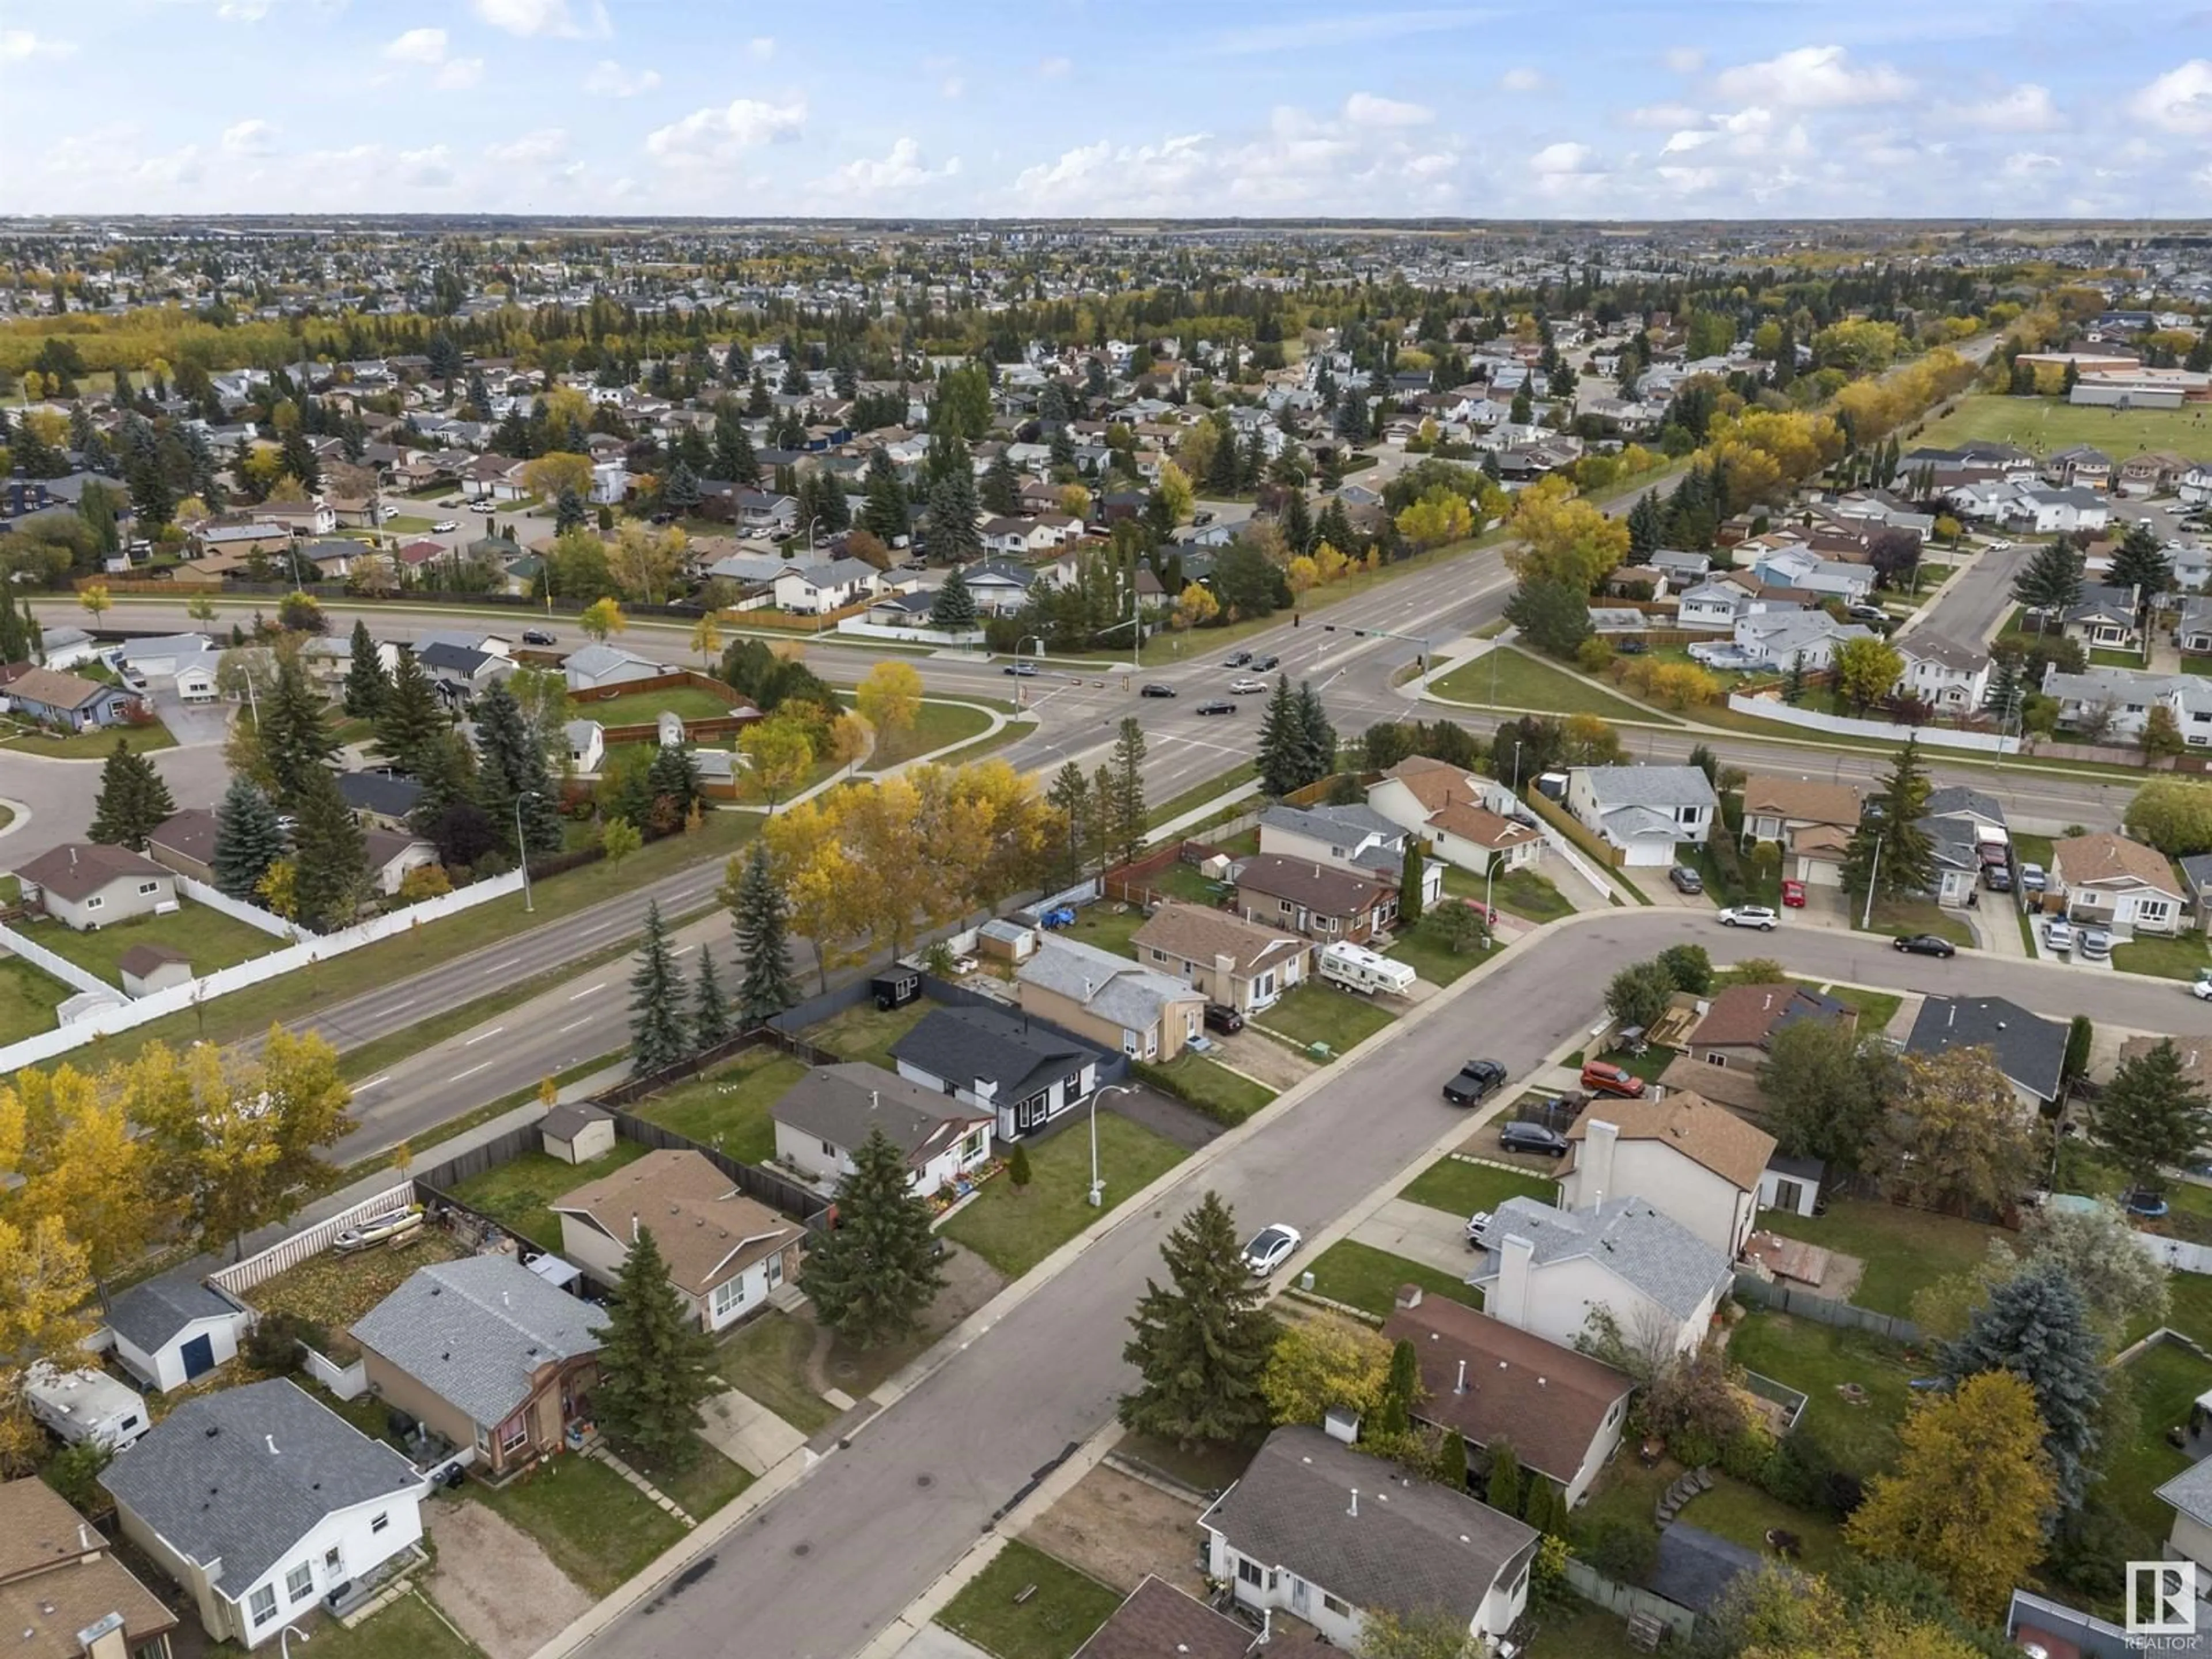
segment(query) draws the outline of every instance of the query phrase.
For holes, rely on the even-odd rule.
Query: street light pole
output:
[[[514,811],[519,860],[523,878],[526,914],[534,913],[534,902],[528,868],[528,853],[522,824],[522,804],[527,799],[540,798],[539,792],[526,790],[518,794],[514,805]]]
[[[1871,910],[1876,889],[1880,860],[1885,832],[1877,835],[1869,871],[1868,891],[1863,914],[1861,927],[1863,932],[1869,928]]]
[[[1087,1201],[1093,1209],[1102,1207],[1103,1187],[1099,1168],[1096,1121],[1098,1099],[1106,1093],[1136,1092],[1135,1085],[1109,1085],[1094,1090],[1090,1103],[1089,1130],[1091,1174]]]

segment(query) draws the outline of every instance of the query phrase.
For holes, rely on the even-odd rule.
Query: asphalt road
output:
[[[1923,631],[1973,650],[1984,647],[2017,604],[2011,589],[2032,550],[2017,546],[2000,550],[1984,550],[1950,579],[1936,594],[1898,633],[1905,641]]]
[[[1808,929],[1744,940],[1680,913],[1635,912],[1545,931],[1486,977],[1243,1141],[1231,1146],[1084,1249],[1065,1272],[972,1341],[785,1496],[586,1648],[597,1659],[663,1659],[669,1654],[722,1651],[737,1629],[753,1659],[842,1659],[861,1647],[968,1548],[993,1515],[1044,1464],[1105,1424],[1131,1376],[1121,1360],[1124,1319],[1157,1264],[1164,1234],[1210,1187],[1235,1206],[1243,1231],[1281,1219],[1313,1236],[1424,1152],[1453,1120],[1437,1096],[1439,1082],[1472,1054],[1492,1054],[1522,1074],[1596,1018],[1592,990],[1618,965],[1686,939],[1727,954],[1771,956],[1808,977],[2006,996],[2062,1016],[2081,1011],[2100,1021],[2212,1036],[2212,1012],[2175,985],[1972,956],[1941,962],[1902,957],[1877,941]]]

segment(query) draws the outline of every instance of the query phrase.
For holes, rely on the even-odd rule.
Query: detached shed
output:
[[[981,955],[1018,964],[1027,961],[1037,950],[1037,937],[1035,930],[1003,919],[994,919],[981,925],[977,930],[978,949]]]
[[[613,1116],[604,1109],[588,1103],[571,1103],[553,1107],[540,1121],[541,1144],[546,1154],[574,1165],[586,1163],[612,1150],[617,1137]]]
[[[120,955],[118,964],[123,988],[128,995],[137,998],[190,982],[193,975],[189,957],[185,953],[159,944],[142,944],[131,946]]]
[[[125,1367],[150,1387],[166,1393],[234,1358],[249,1316],[187,1273],[162,1275],[132,1286],[112,1298],[105,1327]]]
[[[1757,1204],[1760,1209],[1778,1209],[1798,1216],[1811,1217],[1816,1212],[1825,1175],[1825,1162],[1814,1158],[1787,1158],[1778,1155],[1770,1158],[1759,1179]]]

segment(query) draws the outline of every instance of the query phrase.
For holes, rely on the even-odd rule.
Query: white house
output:
[[[245,1311],[181,1270],[145,1280],[115,1294],[109,1301],[102,1335],[94,1338],[94,1346],[111,1346],[124,1367],[147,1386],[166,1393],[232,1360],[251,1321]]]
[[[1011,615],[1023,609],[1037,574],[1026,568],[1001,560],[988,560],[964,569],[963,578],[974,597],[979,611],[986,615]]]
[[[1683,592],[1680,599],[1677,615],[1678,625],[1686,629],[1732,630],[1737,620],[1749,611],[1754,594],[1753,587],[1725,575],[1703,580]]]
[[[287,1379],[273,1379],[187,1399],[99,1477],[116,1503],[122,1532],[188,1593],[210,1638],[256,1649],[313,1610],[318,1599],[343,1586],[373,1580],[381,1566],[414,1547],[422,1534],[418,1504],[430,1484],[395,1448],[367,1437]]]
[[[855,1168],[853,1153],[872,1131],[881,1130],[907,1158],[913,1190],[925,1197],[954,1187],[990,1160],[994,1114],[866,1063],[814,1067],[771,1107],[777,1160],[827,1191]]]
[[[1659,1099],[1608,1101],[1590,1106],[1569,1130],[1569,1162],[1560,1178],[1560,1205],[1570,1211],[1593,1208],[1610,1196],[1632,1194],[1648,1201],[1699,1239],[1733,1259],[1740,1254],[1751,1231],[1761,1176],[1778,1144],[1773,1137],[1736,1115],[1691,1091],[1671,1091]]]
[[[1501,786],[1426,757],[1409,757],[1392,769],[1368,790],[1367,805],[1371,811],[1421,837],[1436,860],[1476,874],[1488,873],[1494,861],[1501,873],[1535,865],[1544,845],[1539,830],[1501,814],[1498,808],[1511,802],[1510,793]]]
[[[1680,845],[1705,845],[1717,814],[1718,801],[1703,769],[1694,766],[1613,765],[1578,768],[1571,775],[1565,805],[1569,812],[1587,829],[1624,853],[1626,865],[1641,867],[1672,865]]]
[[[2180,475],[2176,486],[2177,495],[2183,504],[2197,507],[2212,502],[2212,465],[2201,464],[2192,466]]]
[[[670,672],[665,667],[622,647],[597,641],[572,653],[563,660],[562,668],[568,690],[574,692],[657,678]]]
[[[618,459],[594,462],[589,498],[593,504],[617,505],[626,500],[630,486],[630,476],[623,461]]]
[[[2078,531],[2102,531],[2112,522],[2111,503],[2094,490],[2081,487],[2048,489],[2014,486],[2009,496],[1997,500],[1994,515],[1999,523],[2009,528],[2036,533],[2069,533]]]
[[[1978,710],[1986,701],[1992,661],[1987,652],[1962,645],[1933,630],[1923,627],[1892,641],[1905,665],[1893,690],[1899,696],[1909,696],[1943,712],[1956,714]]]
[[[1409,840],[1426,837],[1364,805],[1301,808],[1275,805],[1261,812],[1259,849],[1262,854],[1314,860],[1328,866],[1396,886],[1402,883],[1405,851]],[[1442,900],[1443,864],[1424,864],[1421,899],[1425,906]]]
[[[2069,921],[2109,930],[2125,939],[2139,934],[2172,935],[2184,931],[2187,897],[2169,860],[2152,848],[2112,831],[2063,838],[2053,844],[2047,895],[2061,902]]]
[[[2148,724],[2151,708],[2163,705],[2173,713],[2185,743],[2196,747],[2212,745],[2212,686],[2203,675],[2161,674],[2094,665],[2080,674],[2063,674],[2054,663],[2046,669],[2042,691],[2058,701],[2060,723],[2077,728],[2094,729],[2100,740],[2131,741],[2139,738]]]
[[[1753,611],[1739,617],[1734,625],[1733,641],[1739,660],[1774,669],[1785,669],[1796,662],[1808,672],[1823,672],[1832,665],[1836,648],[1846,640],[1875,638],[1870,629],[1856,623],[1840,623],[1824,611],[1814,610]]]
[[[841,557],[787,568],[775,577],[772,588],[777,607],[795,614],[818,615],[866,601],[876,592],[878,574],[874,567],[858,558]]]
[[[1732,1259],[1638,1195],[1607,1196],[1594,1207],[1570,1212],[1522,1196],[1508,1200],[1494,1212],[1484,1264],[1467,1281],[1483,1291],[1485,1310],[1496,1318],[1568,1347],[1587,1329],[1592,1311],[1603,1310],[1634,1346],[1650,1344],[1684,1354],[1698,1347],[1733,1284]]]
[[[578,719],[564,722],[563,738],[571,767],[579,774],[596,774],[603,763],[605,747],[603,726],[597,720]]]

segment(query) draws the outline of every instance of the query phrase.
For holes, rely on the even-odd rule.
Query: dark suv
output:
[[[1456,1106],[1470,1106],[1477,1103],[1504,1085],[1507,1079],[1506,1069],[1495,1060],[1477,1059],[1466,1061],[1456,1075],[1443,1085],[1442,1095],[1446,1101]]]
[[[1698,895],[1704,892],[1704,885],[1701,873],[1693,867],[1677,865],[1671,867],[1668,878],[1678,891],[1686,895]]]
[[[1540,1125],[1525,1122],[1515,1122],[1504,1125],[1500,1133],[1500,1145],[1504,1151],[1558,1158],[1565,1155],[1569,1146],[1565,1137]]]
[[[1243,1016],[1233,1007],[1208,1002],[1204,1012],[1204,1024],[1208,1030],[1226,1035],[1241,1031],[1245,1023]]]

